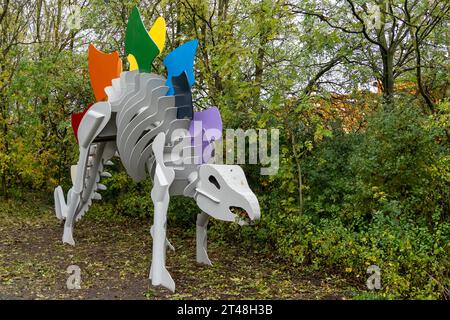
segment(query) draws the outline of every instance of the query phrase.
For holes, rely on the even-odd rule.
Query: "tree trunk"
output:
[[[419,44],[417,40],[417,31],[415,32],[411,31],[411,34],[415,52],[416,60],[416,79],[418,87],[419,92],[425,101],[430,111],[433,113],[435,108],[434,109],[434,104],[431,99],[426,92],[423,86],[422,78],[421,55]]]
[[[56,22],[54,28],[54,45],[56,49],[57,47],[58,49],[60,40],[59,35],[60,31],[59,33],[61,23],[62,7],[62,2],[63,1],[59,0],[57,4],[57,11]]]
[[[263,74],[263,62],[265,53],[264,51],[264,47],[266,43],[265,39],[265,35],[261,34],[260,37],[260,45],[258,49],[257,56],[257,58],[255,62],[255,87],[254,104],[255,110],[258,105],[259,105],[262,86]],[[261,107],[261,112],[263,111]]]
[[[255,90],[253,98],[253,103],[254,109],[256,112],[256,109],[260,103],[260,99],[262,87],[264,66],[265,51],[265,47],[268,42],[268,32],[267,27],[265,23],[267,12],[262,8],[261,12],[260,21],[258,21],[259,29],[259,44],[256,58],[255,63],[255,87],[254,85]],[[261,6],[265,6],[264,1],[261,4]],[[260,112],[263,111],[261,106]]]
[[[295,145],[296,147],[296,142],[294,132],[292,132],[291,135],[292,151],[293,149],[294,158],[296,163],[298,176],[298,183],[299,203],[299,214],[302,215],[303,213],[303,208],[304,204],[303,199],[303,193],[302,188],[303,190],[302,175],[302,170],[300,160],[300,155],[296,152]]]
[[[381,52],[383,67],[383,75],[382,79],[383,87],[383,96],[385,104],[389,106],[393,103],[394,87],[394,53],[390,50],[386,50],[383,48],[381,48]]]

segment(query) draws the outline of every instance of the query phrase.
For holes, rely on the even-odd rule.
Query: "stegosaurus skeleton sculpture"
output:
[[[82,113],[72,115],[72,123],[79,146],[79,159],[77,165],[71,167],[72,187],[65,198],[62,188],[58,186],[54,191],[56,216],[61,220],[65,220],[63,242],[74,245],[73,226],[87,211],[93,200],[101,200],[101,195],[97,192],[107,188],[100,182],[101,177],[111,177],[109,173],[103,171],[105,165],[111,165],[112,156],[118,156],[129,175],[136,181],[141,181],[149,174],[153,180],[151,195],[154,206],[154,223],[151,229],[153,240],[152,260],[149,278],[154,286],[161,285],[174,292],[175,284],[165,266],[167,245],[173,249],[166,236],[166,226],[167,210],[171,195],[182,195],[194,198],[202,212],[197,216],[196,231],[196,258],[198,263],[211,264],[207,254],[207,225],[209,216],[226,221],[238,221],[241,225],[246,222],[231,211],[231,207],[239,207],[245,210],[252,221],[260,217],[259,201],[248,186],[243,170],[237,165],[212,165],[213,141],[221,138],[222,125],[218,109],[214,107],[200,112],[193,112],[191,88],[194,82],[193,71],[193,62],[198,41],[194,40],[186,43],[170,53],[164,60],[168,73],[168,79],[149,72],[149,65],[156,55],[152,51],[150,60],[140,51],[136,41],[152,41],[146,50],[162,50],[161,41],[164,42],[165,24],[159,20],[160,31],[146,32],[136,7],[129,18],[126,37],[126,49],[132,70],[121,72],[121,64],[117,53],[107,55],[97,50],[91,45],[89,49],[89,66],[92,86],[98,101]],[[196,125],[200,121],[200,131]]]

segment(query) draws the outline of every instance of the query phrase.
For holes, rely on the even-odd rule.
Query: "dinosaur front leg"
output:
[[[167,245],[166,240],[166,233],[167,211],[170,199],[169,193],[169,189],[174,179],[175,174],[173,169],[165,166],[163,159],[163,150],[165,142],[165,133],[159,133],[154,140],[152,147],[157,165],[154,176],[154,182],[151,194],[151,197],[154,204],[153,244],[152,257],[152,262],[149,276],[154,286],[161,285],[174,292],[175,290],[175,284],[165,266]]]
[[[166,239],[166,248],[168,247],[170,250],[175,251],[175,249],[173,245],[172,245],[168,239],[167,237]],[[150,231],[150,232],[152,239],[154,238],[154,234],[153,231],[154,227],[152,224]]]
[[[197,215],[196,228],[196,259],[197,263],[208,265],[212,265],[212,264],[208,256],[207,249],[207,227],[209,216],[205,212],[201,212],[201,213]]]
[[[173,292],[175,291],[175,284],[165,266],[166,260],[166,251],[167,247],[166,236],[166,224],[167,218],[168,198],[167,201],[155,202],[154,207],[154,223],[152,233],[153,238],[152,261],[150,276],[149,276],[154,286],[161,285],[167,288]]]

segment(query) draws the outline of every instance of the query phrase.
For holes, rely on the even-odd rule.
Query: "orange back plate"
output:
[[[96,49],[94,45],[90,43],[88,51],[88,62],[90,78],[91,85],[95,96],[97,101],[101,101],[106,100],[107,96],[104,90],[107,86],[112,86],[112,80],[119,77],[122,70],[122,63],[120,59],[117,51],[109,54],[103,52]]]

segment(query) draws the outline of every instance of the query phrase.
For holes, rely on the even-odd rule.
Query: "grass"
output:
[[[294,267],[280,261],[274,256],[255,251],[244,244],[215,241],[214,237],[210,237],[208,251],[214,266],[210,267],[197,265],[195,261],[195,237],[191,229],[185,230],[168,226],[168,237],[177,250],[167,254],[167,267],[177,285],[174,295],[163,288],[154,288],[149,284],[148,275],[151,257],[151,238],[149,232],[151,221],[124,217],[114,218],[98,215],[88,215],[76,225],[74,235],[77,246],[62,245],[62,225],[55,217],[52,206],[37,198],[31,198],[26,202],[0,201],[0,299],[346,299],[350,298],[355,290],[339,277],[308,272],[302,268]],[[68,290],[66,284],[69,275],[66,271],[69,265],[78,265],[81,270],[81,290]]]

